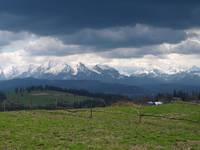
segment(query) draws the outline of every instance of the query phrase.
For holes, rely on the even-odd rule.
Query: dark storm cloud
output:
[[[187,35],[185,31],[179,30],[174,30],[167,28],[157,28],[145,25],[140,24],[136,24],[138,25],[133,26],[115,27],[96,30],[94,29],[88,29],[82,30],[79,32],[69,35],[64,36],[61,38],[65,43],[72,44],[91,46],[95,48],[99,51],[102,50],[106,50],[121,47],[140,47],[146,45],[152,45],[164,43],[177,43],[181,41],[186,39]]]
[[[134,25],[138,23],[171,28],[187,28],[200,25],[199,12],[200,14],[200,4],[198,1],[176,0],[171,1],[153,0],[85,0],[8,0],[4,1],[0,1],[0,29],[15,30],[26,30],[40,34],[64,34],[86,28],[90,28],[95,29],[111,27],[115,26],[119,26]]]
[[[160,58],[164,58],[168,55],[171,54],[190,55],[200,56],[200,44],[199,39],[194,40],[192,39],[188,39],[186,40],[181,42],[177,44],[164,44],[158,45],[146,46],[138,48],[120,48],[104,52],[100,54],[101,56],[109,58],[140,58],[145,56],[148,55],[156,56]]]
[[[13,33],[19,33],[22,31],[37,34],[37,37],[50,37],[55,37],[59,40],[51,43],[53,48],[52,50],[49,46],[43,46],[42,52],[39,45],[28,47],[27,51],[34,51],[30,54],[39,55],[57,55],[59,56],[79,53],[83,53],[103,51],[110,51],[119,48],[135,48],[162,44],[163,43],[179,43],[187,39],[187,35],[184,29],[189,29],[193,27],[200,27],[200,2],[189,0],[171,0],[166,1],[162,0],[7,0],[3,1],[0,1],[0,31],[13,31]],[[156,55],[161,52],[140,49],[139,51],[133,53],[133,56],[140,57],[152,53]],[[8,35],[9,38],[1,41],[2,37],[0,37],[0,44],[5,45],[14,39]],[[122,51],[119,54],[123,57],[129,57],[129,54]],[[46,44],[43,41],[37,43]],[[14,40],[18,40],[15,37]],[[59,41],[60,43],[55,43]]]

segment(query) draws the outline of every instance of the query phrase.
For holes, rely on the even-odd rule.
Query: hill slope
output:
[[[114,83],[105,83],[100,81],[90,80],[47,80],[39,79],[27,78],[25,79],[17,79],[2,81],[0,81],[0,91],[3,91],[12,90],[16,88],[22,87],[26,87],[43,85],[47,85],[59,87],[63,88],[74,89],[83,89],[91,92],[104,93],[117,94],[124,95],[135,96],[143,94],[145,92],[147,93],[148,91],[141,88],[137,86],[133,86],[129,85]]]
[[[71,107],[69,108],[76,107],[82,107],[79,105],[83,105],[87,101],[93,100],[91,101],[97,101],[101,102],[101,100],[103,105],[103,100],[96,98],[95,99],[91,97],[85,96],[81,96],[65,92],[54,91],[52,90],[48,90],[40,91],[36,90],[29,92],[25,91],[21,93],[9,92],[7,94],[7,103],[11,103],[22,107],[22,106],[28,108],[28,107],[37,108],[47,108],[66,107]]]

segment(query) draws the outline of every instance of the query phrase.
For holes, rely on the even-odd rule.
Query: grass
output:
[[[22,104],[26,106],[29,106],[31,102],[32,104],[32,106],[52,106],[56,105],[56,101],[57,102],[63,103],[69,105],[73,105],[74,102],[79,102],[84,101],[92,98],[84,96],[79,96],[64,92],[52,91],[34,91],[30,93],[26,92],[20,93],[11,92],[7,93],[8,100],[17,104]]]
[[[200,105],[178,102],[177,103],[167,104],[159,106],[145,106],[141,109],[143,114],[149,114],[171,116],[188,118],[197,122],[196,123],[188,121],[178,120],[173,120],[151,117],[143,117],[141,122],[139,125],[137,113],[138,109],[137,106],[117,106],[101,108],[95,108],[93,114],[93,118],[89,119],[90,110],[86,109],[82,109],[79,111],[72,110],[72,112],[65,110],[48,111],[46,110],[22,111],[14,112],[4,112],[0,113],[0,149],[15,149],[19,150],[26,149],[51,149],[84,150],[134,150],[153,149],[151,150],[160,149],[166,150],[173,149],[192,149],[196,150],[200,149]]]

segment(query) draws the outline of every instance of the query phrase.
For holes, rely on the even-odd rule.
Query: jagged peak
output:
[[[88,68],[90,67],[88,67],[84,64],[80,62],[80,64],[79,62],[76,66],[77,71],[82,71],[80,72],[88,71],[92,71]]]
[[[9,78],[8,79],[16,77],[30,77],[34,76],[39,77],[45,75],[45,74],[51,76],[51,77],[59,75],[59,77],[66,76],[70,77],[70,75],[73,79],[78,73],[81,73],[80,76],[85,74],[89,77],[90,75],[103,77],[105,76],[114,78],[118,79],[120,77],[124,77],[131,76],[129,77],[135,76],[133,77],[142,76],[146,76],[153,77],[158,78],[156,77],[162,78],[166,78],[171,75],[182,75],[186,74],[191,75],[200,75],[200,67],[196,66],[192,66],[191,68],[183,70],[178,69],[174,71],[171,67],[172,73],[167,70],[169,69],[163,70],[162,70],[158,68],[141,68],[135,67],[137,68],[132,68],[133,71],[128,74],[123,74],[116,69],[107,65],[102,64],[98,64],[90,66],[88,66],[81,62],[72,67],[72,65],[68,65],[67,63],[54,61],[48,61],[44,63],[39,65],[40,64],[29,64],[23,67],[22,66],[16,67],[18,66],[10,66],[5,69],[6,68],[2,69],[0,66],[0,76],[5,75],[5,78]]]
[[[86,65],[81,62],[80,62],[75,66],[78,68],[87,68]]]
[[[115,69],[107,65],[98,64],[94,66],[95,70],[97,67],[99,69],[106,70],[110,70],[113,69],[111,70]]]

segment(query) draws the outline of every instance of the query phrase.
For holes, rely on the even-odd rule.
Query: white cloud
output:
[[[26,40],[26,39],[31,37],[34,35],[27,32],[16,32],[15,34],[15,32],[0,30],[0,47],[8,45],[15,41]]]
[[[130,73],[134,71],[136,67],[137,68],[141,68],[149,70],[154,69],[158,69],[168,73],[173,72],[177,70],[183,70],[193,66],[194,65],[200,66],[200,62],[199,58],[195,55],[188,55],[172,54],[166,55],[166,57],[165,58],[161,58],[156,56],[147,56],[140,58],[125,58],[121,59],[115,58],[109,58],[101,57],[100,55],[96,54],[81,54],[66,56],[33,56],[27,55],[22,51],[15,51],[17,52],[1,53],[0,56],[0,65],[2,68],[6,68],[12,66],[10,65],[15,65],[23,67],[29,64],[32,64],[39,65],[50,60],[69,64],[73,66],[80,62],[87,64],[87,65],[104,64],[117,68],[122,72]]]
[[[79,62],[82,62],[89,65],[102,64],[106,64],[118,68],[123,72],[130,72],[136,68],[144,68],[149,69],[156,68],[161,70],[172,71],[179,69],[179,70],[190,67],[194,65],[200,66],[199,53],[200,55],[200,30],[189,30],[185,31],[187,34],[187,39],[176,44],[164,43],[155,45],[139,47],[134,47],[116,48],[110,49],[106,51],[99,51],[89,46],[74,44],[67,44],[62,41],[58,38],[49,36],[41,36],[26,32],[20,32],[16,33],[8,31],[0,31],[0,67],[5,68],[12,65],[24,66],[31,63],[34,64],[40,64],[45,62],[51,60],[68,63],[73,65]],[[115,41],[125,39],[127,32],[117,31],[117,29],[110,30],[106,30],[102,32],[98,31],[98,34],[106,38],[112,39]],[[153,33],[149,31],[148,27],[142,27],[140,31],[144,33],[137,33],[140,34],[144,34],[150,32],[148,36]],[[122,34],[122,37],[119,36]]]
[[[59,56],[68,55],[76,53],[78,53],[79,50],[80,52],[80,46],[76,45],[66,45],[61,41],[56,38],[51,37],[47,36],[49,37],[38,37],[38,38],[34,40],[30,40],[29,42],[25,44],[24,49],[28,54],[38,56]]]

